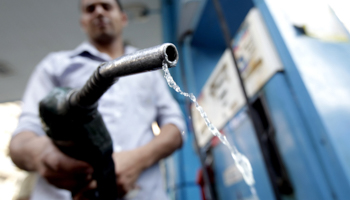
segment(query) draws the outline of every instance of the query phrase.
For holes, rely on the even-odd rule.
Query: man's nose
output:
[[[104,13],[105,11],[102,5],[96,5],[95,10],[95,14],[100,15]]]

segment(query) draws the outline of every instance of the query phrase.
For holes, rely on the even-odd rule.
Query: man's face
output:
[[[120,9],[118,5],[115,0],[81,0],[81,15],[80,19],[81,25],[83,29],[91,40],[100,44],[108,44],[116,38],[121,37],[122,29],[126,26],[127,22],[127,18],[125,14]]]

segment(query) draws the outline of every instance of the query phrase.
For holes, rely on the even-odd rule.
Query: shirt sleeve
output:
[[[155,83],[154,89],[155,87],[155,94],[157,101],[157,123],[158,123],[160,127],[166,124],[174,124],[180,131],[184,142],[186,139],[186,127],[182,112],[178,104],[170,93],[169,88],[164,78],[163,78],[161,73],[157,72],[155,74],[156,78]]]
[[[37,65],[30,78],[25,91],[24,95],[22,99],[22,110],[17,127],[13,133],[13,137],[14,136],[23,131],[31,131],[39,135],[44,135],[45,133],[42,128],[41,123],[39,116],[39,103],[56,85],[51,72],[50,74],[50,69],[54,69],[53,68],[52,54],[46,57]]]

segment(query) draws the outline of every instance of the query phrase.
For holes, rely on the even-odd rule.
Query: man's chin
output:
[[[101,45],[108,45],[112,43],[115,38],[116,37],[110,34],[104,33],[102,34],[100,34],[94,37],[93,36],[93,41]]]

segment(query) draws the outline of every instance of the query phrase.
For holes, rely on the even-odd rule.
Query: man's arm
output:
[[[41,127],[38,110],[39,101],[45,97],[57,84],[54,79],[53,71],[56,67],[58,58],[56,54],[50,54],[40,62],[33,72],[29,81],[23,98],[22,111],[17,128],[16,129],[10,143],[10,155],[14,163],[20,168],[29,171],[36,171],[41,175],[49,182],[58,187],[71,190],[76,189],[78,184],[86,184],[85,180],[90,178],[92,169],[88,164],[80,161],[78,161],[65,155],[57,149],[49,138],[45,134]]]
[[[93,170],[91,166],[87,163],[71,158],[67,156],[57,149],[50,139],[46,136],[39,136],[32,132],[28,131],[23,131],[12,138],[9,148],[11,157],[14,163],[21,169],[29,171],[36,171],[50,183],[60,188],[67,189],[71,191],[78,191],[90,184]]]
[[[44,138],[40,138],[34,133],[29,131],[25,131],[18,134],[12,138],[10,142],[9,149],[10,156],[12,160],[16,166],[24,170],[29,171],[36,171],[35,168],[36,170],[34,159],[35,155],[39,153],[43,147],[45,142]]]
[[[177,149],[181,147],[184,137],[185,136],[180,133],[185,130],[185,123],[179,106],[170,93],[169,89],[164,79],[160,73],[156,72],[154,75],[152,90],[156,100],[155,104],[157,109],[157,122],[161,127],[161,131],[159,135],[153,138],[149,143],[134,150],[114,153],[114,158],[116,165],[118,185],[125,191],[119,191],[119,193],[123,194],[123,192],[133,189],[135,183],[141,172],[156,163],[163,158],[167,157]]]
[[[143,159],[144,167],[147,168],[158,162],[160,160],[168,156],[174,152],[174,151],[182,146],[182,138],[181,133],[175,125],[171,124],[165,124],[161,129],[161,133],[150,142],[144,146],[140,147],[139,150],[140,154],[142,154]]]
[[[118,184],[120,189],[119,193],[122,197],[127,191],[134,189],[136,181],[141,172],[156,163],[160,160],[168,156],[173,153],[176,149],[180,148],[182,144],[182,137],[180,132],[176,126],[172,124],[167,124],[162,127],[159,135],[157,136],[147,144],[136,149],[128,151],[119,152],[115,152],[113,155],[115,163],[116,163],[117,177]]]

